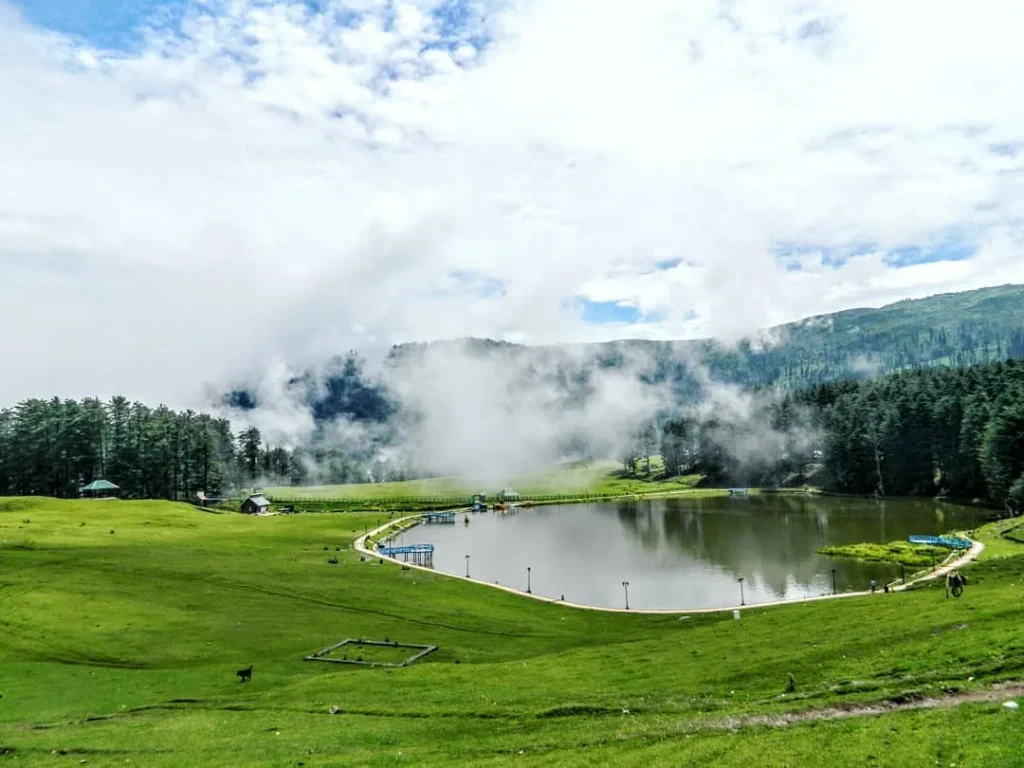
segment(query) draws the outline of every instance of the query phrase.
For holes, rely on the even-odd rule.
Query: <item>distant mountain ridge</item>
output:
[[[1008,285],[960,293],[942,294],[922,299],[906,300],[875,309],[854,309],[804,319],[769,330],[782,336],[782,343],[759,350],[752,350],[748,344],[732,354],[714,343],[704,342],[706,360],[713,373],[741,384],[760,385],[776,383],[797,387],[843,378],[862,378],[920,366],[941,365],[963,366],[1024,357],[1024,286]]]
[[[500,354],[541,359],[556,357],[593,356],[602,367],[613,366],[633,353],[648,354],[656,363],[655,379],[662,379],[676,363],[697,362],[704,364],[715,379],[748,386],[780,384],[797,388],[840,378],[862,378],[925,365],[967,365],[1024,357],[1024,286],[1008,285],[960,293],[943,294],[921,299],[905,300],[879,308],[860,308],[811,317],[767,329],[731,348],[713,340],[661,341],[631,339],[583,344],[562,344],[538,347],[474,338],[393,346],[390,357],[396,363],[434,347],[457,346],[472,355]]]
[[[700,396],[700,381],[694,366],[702,366],[713,380],[754,388],[777,385],[789,388],[800,388],[844,378],[861,379],[917,367],[941,365],[960,367],[1000,360],[1024,358],[1024,285],[1008,285],[897,302],[880,308],[853,309],[808,318],[768,329],[754,339],[730,347],[711,340],[668,341],[624,340],[597,343],[532,346],[475,338],[395,345],[388,354],[386,370],[393,375],[434,351],[452,351],[475,359],[504,361],[526,381],[553,383],[565,391],[567,398],[585,397],[590,376],[596,370],[622,367],[635,360],[644,361],[637,374],[645,382],[672,385],[678,403],[688,402]],[[310,386],[306,376],[295,379],[295,385],[302,388],[318,421],[328,421],[341,417],[357,421],[385,421],[398,406],[388,387],[388,373],[379,381],[369,381],[353,356],[332,363],[321,387]],[[223,403],[246,410],[259,406],[258,396],[244,387],[227,394]]]

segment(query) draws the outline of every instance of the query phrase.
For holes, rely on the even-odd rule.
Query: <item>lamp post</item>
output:
[[[527,570],[527,574],[528,578],[527,585],[527,594],[533,593],[531,591],[531,569],[528,565]]]
[[[743,584],[744,578],[739,576],[738,581],[740,585],[741,593],[741,606],[745,606],[745,600],[744,595]]]
[[[834,567],[831,571],[832,577],[832,593],[834,596],[837,592],[836,585],[836,570]]]
[[[628,590],[629,582],[624,580],[622,584],[624,588],[625,596],[625,607],[627,611],[629,609],[628,594]]]
[[[466,578],[470,578],[470,571],[469,569],[470,555],[468,554],[465,555],[466,565]]]

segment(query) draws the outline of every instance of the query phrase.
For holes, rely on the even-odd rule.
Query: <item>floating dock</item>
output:
[[[455,520],[455,512],[426,512],[421,515],[422,520],[427,523],[449,523],[454,524]]]
[[[970,549],[972,545],[971,541],[957,537],[924,535],[912,535],[907,538],[910,543],[915,544],[942,547],[953,549]]]
[[[404,546],[392,547],[378,547],[377,552],[382,555],[390,557],[396,557],[401,556],[404,562],[412,561],[417,564],[432,566],[432,560],[434,549],[434,544],[413,544]]]
[[[742,488],[736,487],[734,488],[728,488],[727,490],[729,496],[748,496],[748,488]]]

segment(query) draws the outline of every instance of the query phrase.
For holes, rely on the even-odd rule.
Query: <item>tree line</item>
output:
[[[60,497],[78,497],[81,488],[98,478],[117,483],[123,496],[145,498],[190,499],[200,490],[213,493],[244,487],[265,476],[300,483],[305,480],[306,464],[301,453],[267,445],[256,427],[233,434],[230,421],[189,410],[177,412],[164,406],[154,408],[116,396],[106,403],[96,399],[29,399],[0,412],[0,495],[44,495]]]
[[[819,412],[825,433],[824,449],[825,465],[837,490],[884,495],[932,495],[939,493],[957,498],[986,499],[1015,511],[1024,511],[1024,364],[1012,361],[962,369],[931,369],[891,375],[879,380],[850,385],[824,384],[805,393],[803,398]]]
[[[665,417],[642,426],[621,457],[630,472],[640,463],[651,474],[650,456],[661,453],[665,474],[701,473],[708,483],[759,486],[812,484],[840,492],[886,496],[917,495],[986,500],[1018,513],[1024,511],[1024,363],[1010,361],[964,368],[923,368],[874,379],[830,382],[796,391],[755,390],[747,407]],[[190,499],[200,490],[215,493],[250,487],[256,483],[357,482],[412,477],[370,455],[369,448],[330,448],[321,442],[291,450],[268,445],[256,427],[233,433],[229,420],[194,412],[155,408],[117,396],[108,402],[96,400],[31,399],[0,411],[0,495],[77,496],[83,486],[96,479],[111,480],[129,497]]]
[[[668,473],[701,472],[714,482],[756,485],[799,484],[808,481],[839,492],[885,496],[918,495],[986,500],[1014,512],[1024,512],[1024,363],[1009,361],[965,368],[926,368],[892,374],[878,379],[829,382],[779,396],[764,393],[741,419],[716,414],[703,418],[683,416],[666,420],[660,427],[660,449]],[[637,443],[650,451],[649,428],[643,429]]]

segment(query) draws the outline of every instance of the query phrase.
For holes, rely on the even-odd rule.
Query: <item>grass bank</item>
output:
[[[942,584],[926,584],[901,593],[745,611],[739,622],[725,615],[628,615],[579,610],[525,599],[455,579],[360,559],[350,544],[377,515],[252,517],[204,514],[184,504],[1,499],[0,515],[0,758],[18,765],[272,766],[401,765],[751,765],[852,764],[994,766],[1017,765],[1024,746],[1020,715],[1000,706],[1004,693],[956,707],[906,708],[918,701],[990,691],[992,685],[1024,677],[1024,642],[1019,631],[1024,546],[994,531],[1005,550],[970,567],[971,583],[962,599],[945,599]],[[363,668],[302,661],[303,656],[350,637],[439,646],[439,650],[408,668]],[[234,670],[255,664],[253,682],[239,684]],[[875,717],[838,718],[860,707],[874,707]],[[796,690],[785,692],[792,673]]]
[[[942,563],[951,553],[950,549],[914,544],[903,541],[895,541],[887,544],[862,543],[847,545],[826,546],[816,550],[820,554],[835,557],[841,557],[878,562],[891,562],[912,567],[929,567]]]
[[[312,510],[369,508],[374,509],[433,509],[465,504],[471,494],[485,492],[493,500],[502,491],[502,487],[476,487],[454,478],[432,478],[420,480],[321,486],[275,487],[264,489],[267,495],[279,504],[292,504]],[[590,462],[560,466],[542,474],[514,479],[509,485],[523,497],[543,503],[562,503],[570,501],[685,492],[710,493],[705,489],[697,489],[701,475],[689,475],[664,479],[655,474],[650,477],[624,474],[620,465],[609,462]],[[718,495],[725,491],[709,491]]]

